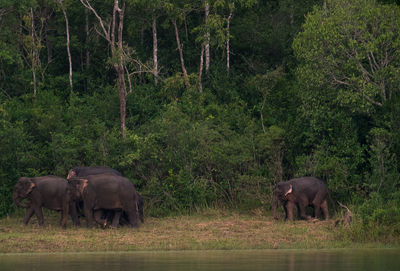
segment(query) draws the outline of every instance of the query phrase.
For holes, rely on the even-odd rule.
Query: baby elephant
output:
[[[314,214],[317,219],[319,217],[322,209],[325,219],[329,219],[328,204],[327,206],[328,187],[323,181],[313,177],[300,177],[302,178],[297,178],[284,182],[279,182],[274,189],[274,197],[272,207],[274,219],[277,219],[276,210],[278,200],[280,201],[285,211],[286,219],[293,220],[293,209],[295,205],[297,206],[300,219],[310,219],[311,217],[306,215],[306,208],[311,205],[314,209]]]

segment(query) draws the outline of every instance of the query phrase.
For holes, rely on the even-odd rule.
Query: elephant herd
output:
[[[28,223],[33,214],[36,214],[39,225],[43,225],[44,221],[42,207],[52,210],[61,211],[61,217],[60,223],[62,227],[66,227],[68,213],[70,215],[74,225],[80,226],[79,216],[84,214],[88,227],[92,226],[94,221],[100,224],[105,228],[109,222],[111,227],[116,227],[121,224],[127,223],[133,227],[137,227],[140,219],[143,223],[143,203],[142,198],[133,185],[127,178],[123,177],[121,173],[113,169],[106,167],[76,167],[69,171],[67,179],[50,175],[46,176],[29,178],[25,177],[20,178],[16,184],[13,193],[13,200],[16,205],[27,209],[26,213],[23,219],[24,225]],[[23,202],[24,198],[28,201]]]
[[[74,225],[80,226],[79,216],[84,216],[89,228],[95,222],[104,227],[108,225],[115,228],[120,225],[127,224],[133,227],[138,227],[140,220],[143,224],[143,200],[131,182],[118,171],[108,167],[97,166],[93,167],[77,167],[70,170],[66,179],[51,175],[31,178],[21,177],[16,184],[13,193],[13,201],[18,206],[27,209],[22,223],[27,224],[32,216],[36,214],[39,225],[43,225],[44,221],[42,207],[52,210],[61,211],[60,225],[66,228],[68,213]],[[327,186],[323,181],[313,177],[302,177],[279,183],[274,187],[272,209],[274,218],[278,219],[276,212],[278,201],[282,204],[285,214],[285,219],[293,220],[294,216],[293,211],[296,205],[299,218],[308,220],[312,217],[306,214],[306,208],[313,207],[313,216],[317,218],[321,217],[321,209],[325,219],[329,219],[327,199],[329,194]],[[24,198],[28,201],[23,202]]]

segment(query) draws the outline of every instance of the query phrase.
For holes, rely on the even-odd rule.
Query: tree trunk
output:
[[[153,36],[153,68],[154,82],[156,86],[158,83],[158,78],[159,74],[158,67],[158,49],[157,30],[157,25],[155,13],[154,11],[153,14],[152,30]]]
[[[123,35],[124,13],[126,4],[125,0],[122,0],[122,8],[119,7],[119,0],[114,0],[112,19],[110,28],[106,29],[104,22],[93,7],[91,5],[89,0],[79,0],[87,9],[91,10],[99,22],[105,38],[109,44],[111,51],[111,58],[114,61],[113,66],[117,76],[117,84],[119,96],[120,104],[120,126],[122,138],[126,138],[126,101],[127,93],[126,89],[125,72],[126,67],[124,62],[123,45]],[[116,42],[116,37],[115,33],[117,26],[117,12],[119,21],[117,32],[118,30],[117,36],[118,40]]]
[[[202,85],[202,75],[203,69],[204,53],[204,45],[201,45],[201,51],[200,60],[199,77],[199,90],[201,94],[203,92]]]
[[[46,29],[45,34],[46,45],[47,51],[47,65],[48,65],[52,62],[53,56],[53,47],[52,43],[49,38],[48,31],[48,29]],[[48,27],[47,25],[46,27]]]
[[[125,72],[123,66],[119,64],[114,64],[114,67],[118,75],[118,81],[117,79],[119,92],[120,106],[120,126],[122,137],[125,138],[126,136],[126,99],[127,93],[126,95],[125,75],[124,77]]]
[[[30,9],[31,21],[31,47],[32,45],[31,52],[31,58],[32,56],[31,64],[31,68],[33,79],[34,96],[38,95],[37,94],[37,87],[36,68],[36,62],[37,54],[36,49],[35,28],[34,15],[33,8]]]
[[[233,14],[232,11],[231,11],[227,20],[227,32],[226,49],[226,69],[228,74],[229,74],[230,68],[230,22],[232,18]]]
[[[181,66],[184,78],[186,88],[189,88],[190,85],[189,82],[187,71],[185,67],[183,53],[182,47],[180,42],[179,33],[176,21],[176,19],[175,18],[172,22],[174,26],[176,39],[178,49],[180,58]]]
[[[295,0],[292,0],[290,4],[290,25],[293,29],[294,23],[294,3],[293,1]]]
[[[69,63],[69,78],[70,88],[71,92],[73,92],[72,69],[72,59],[70,49],[70,39],[69,26],[67,14],[64,6],[62,2],[64,0],[59,0],[59,3],[61,8],[64,15],[66,27],[67,43],[67,51]]]
[[[86,49],[86,71],[90,65],[90,51],[88,50],[89,36],[89,16],[88,11],[89,10],[85,9],[85,25],[86,43],[85,45]]]
[[[209,73],[210,59],[210,33],[208,27],[208,21],[210,10],[208,1],[206,1],[205,6],[205,22],[207,29],[205,36],[206,34],[206,41],[204,51],[205,49],[205,69],[207,75]]]
[[[123,55],[123,36],[122,38],[123,30],[123,25],[125,6],[125,1],[123,1],[121,10],[119,6],[118,0],[115,0],[114,10],[119,13],[118,36],[118,43],[117,41],[118,49],[119,59],[118,63],[115,63],[117,66],[116,70],[118,75],[118,81],[119,81],[118,85],[119,89],[120,105],[120,124],[122,137],[125,138],[126,136],[126,98],[127,94],[126,90],[125,73]],[[114,58],[115,56],[115,49],[114,51]],[[115,22],[114,25],[115,27]]]

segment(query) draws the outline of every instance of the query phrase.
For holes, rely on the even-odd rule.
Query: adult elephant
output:
[[[119,223],[119,219],[122,212],[127,213],[129,224],[134,227],[138,227],[137,195],[136,191],[132,183],[126,178],[111,174],[100,174],[98,175],[91,175],[84,177],[75,177],[68,180],[68,192],[71,196],[71,201],[83,201],[85,217],[87,222],[88,227],[92,226],[94,218],[98,223],[100,218],[99,215],[104,210],[112,210],[115,212],[112,224],[113,227],[117,227]],[[107,221],[103,221],[104,225]]]
[[[48,175],[49,176],[35,177],[31,178],[25,177],[21,177],[16,184],[13,193],[13,200],[16,205],[23,208],[28,208],[22,222],[26,225],[34,213],[36,214],[39,225],[44,225],[44,220],[42,207],[52,210],[61,211],[61,218],[60,223],[62,227],[66,227],[68,213],[70,213],[72,220],[75,225],[79,225],[79,220],[77,216],[75,205],[70,204],[67,192],[67,180],[56,176]],[[25,199],[29,200],[25,203],[21,203]]]
[[[295,205],[297,206],[300,219],[310,219],[311,217],[306,215],[306,208],[311,205],[314,209],[314,214],[317,219],[321,215],[321,208],[326,220],[329,219],[328,204],[327,205],[328,187],[323,181],[313,177],[300,177],[302,178],[297,178],[284,182],[279,182],[274,189],[274,197],[272,207],[274,219],[277,219],[276,213],[276,209],[279,199],[285,211],[285,218],[293,221],[293,209]]]
[[[70,170],[68,173],[67,179],[69,179],[73,177],[82,177],[92,175],[105,174],[103,173],[113,174],[118,176],[122,176],[122,174],[118,171],[112,168],[104,166],[91,166],[85,167],[81,166],[83,167],[76,167]]]
[[[72,169],[68,172],[68,176],[67,179],[69,180],[70,178],[77,177],[85,177],[90,175],[109,174],[115,175],[118,176],[122,176],[122,174],[118,171],[112,168],[104,166],[82,166],[80,167],[76,167]],[[144,224],[143,205],[143,200],[141,195],[136,191],[138,199],[137,204],[138,213],[140,221]],[[111,218],[109,219],[113,219],[114,215],[113,213],[105,212],[106,214],[101,215],[101,216],[105,216]],[[128,216],[124,213],[123,212],[122,216],[124,219],[124,221],[128,221]]]

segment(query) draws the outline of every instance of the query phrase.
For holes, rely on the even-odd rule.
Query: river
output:
[[[367,271],[371,270],[388,271],[400,271],[400,249],[334,249],[332,250],[254,250],[232,251],[183,251],[161,252],[133,252],[111,253],[67,253],[45,254],[6,254],[0,255],[0,271],[34,270],[47,271],[80,271],[84,270],[103,271],[123,270],[148,271],[162,270],[169,271],[175,270],[196,271],[205,270],[210,271],[241,270],[245,271],[250,270],[268,270],[309,271],[313,270],[336,271],[350,270],[355,271]]]

